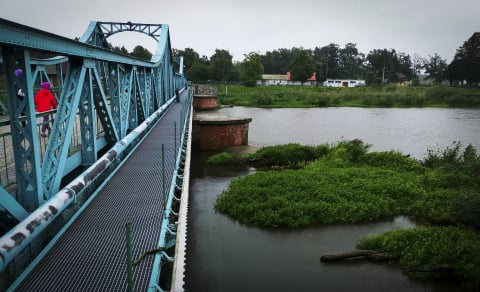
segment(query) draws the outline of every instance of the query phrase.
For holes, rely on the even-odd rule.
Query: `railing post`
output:
[[[164,144],[162,144],[162,197],[164,201],[164,207],[165,209],[166,199],[166,174],[165,159],[165,155]]]
[[[133,269],[132,242],[132,224],[130,223],[126,223],[126,241],[127,271],[127,291],[129,292],[133,292]]]
[[[178,122],[174,121],[174,153],[177,154],[177,123]]]

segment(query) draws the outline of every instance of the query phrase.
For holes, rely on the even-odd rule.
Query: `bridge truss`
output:
[[[187,87],[183,69],[183,59],[172,55],[168,24],[156,24],[91,22],[83,36],[77,41],[6,20],[0,19],[1,64],[5,78],[8,121],[2,123],[7,126],[13,158],[11,166],[0,172],[0,211],[4,235],[0,239],[0,272],[13,269],[10,264],[28,246],[34,243],[43,230],[82,193],[89,191],[104,171],[117,165],[131,143],[137,142],[142,134],[135,130],[145,124],[147,128],[168,109],[174,98],[176,89]],[[157,41],[157,48],[151,60],[142,60],[109,50],[108,37],[124,31],[131,31],[145,34]],[[58,108],[48,113],[53,119],[52,129],[47,139],[39,135],[41,114],[36,114],[33,99],[35,92],[43,81],[49,81],[58,101]],[[26,96],[21,101],[16,95],[16,87],[23,88]],[[15,69],[22,69],[24,74],[19,78],[14,75]],[[78,180],[73,179],[80,171],[84,171]]]

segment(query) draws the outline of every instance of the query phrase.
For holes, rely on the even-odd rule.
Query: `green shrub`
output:
[[[357,249],[369,249],[381,252],[394,253],[400,255],[400,263],[404,271],[416,279],[432,279],[445,277],[445,274],[434,268],[444,266],[450,267],[457,278],[462,281],[462,286],[468,290],[477,291],[480,287],[480,243],[480,236],[475,232],[454,227],[421,227],[423,228],[406,229],[391,231],[378,235],[373,235],[362,238],[357,242]]]
[[[317,102],[317,106],[320,107],[328,107],[330,105],[330,101],[328,97],[319,97]]]
[[[378,106],[383,107],[391,107],[395,104],[395,100],[393,96],[382,96],[382,97],[378,99],[377,104]]]
[[[334,148],[335,151],[337,151],[337,155],[340,155],[344,159],[351,162],[359,162],[367,152],[371,145],[367,144],[364,144],[362,140],[358,139],[347,141],[342,141],[337,144]]]
[[[474,189],[468,192],[467,191],[459,192],[451,201],[451,215],[455,221],[461,224],[470,225],[480,230],[480,193],[478,189]]]
[[[245,155],[242,159],[259,167],[265,166],[269,166],[292,167],[302,165],[307,162],[315,160],[325,155],[329,150],[328,145],[321,145],[316,147],[297,144],[295,142],[290,144],[263,147],[254,153]]]
[[[408,93],[400,97],[399,95],[397,98],[398,102],[400,105],[409,106],[422,106],[426,103],[426,99],[424,96],[420,96],[416,94],[412,93]]]
[[[448,106],[453,107],[470,107],[472,106],[471,99],[468,98],[468,97],[457,94],[453,94],[451,95],[450,95],[445,98],[445,102],[446,102]]]
[[[448,97],[453,95],[454,94],[454,90],[453,88],[438,86],[433,86],[426,89],[425,94],[426,98],[431,102],[436,103],[445,103]]]
[[[477,153],[475,148],[470,144],[465,147],[459,142],[455,142],[444,150],[439,150],[435,151],[428,148],[427,155],[422,162],[426,167],[446,169],[450,172],[461,172],[471,176],[474,181],[480,182],[480,157]]]
[[[265,106],[272,105],[273,103],[273,99],[272,97],[265,94],[263,94],[259,95],[253,96],[253,104],[257,106]]]
[[[221,153],[216,154],[208,158],[207,163],[209,164],[218,165],[227,164],[231,164],[236,162],[236,159],[234,155],[230,153],[225,152],[221,152]]]
[[[389,168],[393,170],[414,172],[419,173],[425,173],[426,169],[417,161],[397,151],[386,151],[384,152],[377,152],[367,153],[363,156],[362,161],[367,164],[371,166],[376,166],[380,167]]]

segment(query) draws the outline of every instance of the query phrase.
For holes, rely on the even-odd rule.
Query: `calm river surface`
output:
[[[320,255],[354,250],[357,238],[397,228],[408,228],[414,225],[408,218],[400,217],[387,221],[366,224],[344,225],[332,225],[294,230],[265,230],[240,224],[214,211],[213,207],[216,200],[233,178],[251,173],[253,169],[228,169],[209,166],[204,162],[213,152],[192,152],[191,177],[187,253],[186,291],[394,291],[461,291],[457,284],[449,282],[433,283],[414,281],[403,275],[400,268],[394,265],[364,262],[325,264],[319,261]],[[428,149],[444,149],[456,141],[474,145],[480,152],[480,110],[460,109],[371,109],[349,108],[279,109],[266,109],[235,107],[222,109],[219,113],[242,117],[250,117],[249,146],[257,147],[295,142],[314,145],[358,138],[371,145],[371,151],[398,150],[417,159],[423,159]]]

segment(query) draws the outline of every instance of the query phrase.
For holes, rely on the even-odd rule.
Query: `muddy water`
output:
[[[255,170],[242,168],[230,169],[209,166],[204,162],[213,152],[194,152],[192,161],[187,253],[186,291],[439,291],[461,291],[457,283],[448,281],[434,283],[414,281],[405,276],[397,265],[362,261],[328,264],[320,262],[319,257],[324,254],[354,250],[357,238],[398,228],[410,228],[415,225],[408,218],[400,217],[385,221],[365,224],[320,226],[296,230],[265,230],[240,224],[214,211],[213,207],[217,199],[235,177],[249,174]],[[358,138],[372,145],[372,150],[386,150],[395,149],[419,159],[423,158],[427,150],[448,147],[454,140],[466,144],[470,143],[480,149],[480,110],[422,109],[284,109],[266,110],[251,108],[233,108],[220,110],[225,114],[251,117],[249,142],[251,148],[293,142],[308,144],[333,143],[338,140]],[[241,151],[248,150],[240,146]]]

